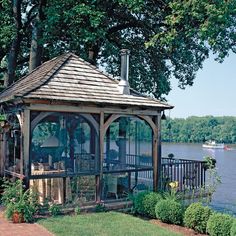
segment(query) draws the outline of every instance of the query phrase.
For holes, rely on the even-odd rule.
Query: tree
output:
[[[35,17],[33,17],[32,22],[32,36],[30,52],[29,65],[29,70],[30,72],[34,69],[41,64],[43,52],[43,45],[41,41],[42,41],[43,33],[43,20],[45,20],[45,17],[44,10],[46,6],[46,0],[39,0],[37,8],[37,12],[35,13]],[[35,8],[32,6],[31,10],[33,10]]]
[[[14,0],[11,5],[7,0],[1,0],[0,5],[3,22],[0,32],[0,59],[6,58],[7,64],[5,70],[10,79],[8,84],[27,71],[30,66],[30,71],[42,62],[67,51],[72,51],[94,64],[102,66],[110,73],[117,77],[120,73],[119,68],[120,62],[119,51],[122,47],[131,49],[130,81],[131,86],[140,91],[160,98],[171,90],[170,79],[173,75],[179,81],[179,87],[184,88],[188,85],[192,85],[197,71],[202,67],[203,61],[208,57],[210,50],[214,53],[218,61],[222,62],[231,49],[235,53],[235,42],[236,36],[235,32],[236,0],[151,0],[146,1],[142,0],[83,0],[79,1],[67,0],[53,0],[49,1],[43,0]],[[17,50],[11,49],[13,44]],[[28,60],[30,65],[26,66]]]
[[[196,143],[200,143],[211,140],[214,140],[218,142],[231,143],[236,143],[236,117],[215,117],[211,116],[199,117],[192,116],[185,119],[180,119],[176,118],[167,120],[166,122],[162,122],[162,141],[170,141],[170,134],[171,136],[171,141],[176,142],[185,142],[189,143],[192,142]],[[169,131],[168,125],[171,124],[171,128]]]

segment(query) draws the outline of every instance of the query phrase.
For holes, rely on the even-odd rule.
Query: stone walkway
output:
[[[0,207],[0,236],[53,236],[53,234],[49,232],[44,228],[36,223],[32,224],[25,223],[17,224],[13,224],[13,223],[6,220],[3,216],[3,211]]]

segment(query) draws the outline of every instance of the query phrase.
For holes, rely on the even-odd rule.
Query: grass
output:
[[[67,235],[74,236],[111,236],[150,236],[180,236],[180,234],[174,233],[168,230],[159,227],[149,222],[142,219],[125,214],[121,213],[113,212],[109,212],[105,213],[96,213],[74,216],[63,216],[53,217],[46,219],[42,219],[37,222],[46,228],[57,236],[63,236]]]

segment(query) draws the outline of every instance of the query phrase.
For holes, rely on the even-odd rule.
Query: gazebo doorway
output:
[[[121,116],[112,122],[106,132],[104,143],[104,150],[105,150],[103,166],[103,193],[102,195],[104,200],[125,198],[129,192],[144,190],[153,190],[153,152],[152,154],[153,133],[151,128],[147,122],[135,116]]]

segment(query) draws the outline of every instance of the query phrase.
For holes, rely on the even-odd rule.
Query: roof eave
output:
[[[15,96],[13,95],[14,96],[9,96],[2,98],[0,98],[0,104],[8,102],[15,100]]]
[[[48,102],[48,104],[60,103],[75,104],[82,104],[86,105],[88,104],[92,104],[96,106],[103,107],[109,106],[113,106],[121,108],[137,108],[141,110],[143,110],[147,109],[163,111],[164,110],[171,109],[175,106],[165,105],[161,104],[161,106],[143,105],[139,105],[133,104],[135,105],[129,104],[121,104],[105,102],[101,103],[102,102],[90,102],[78,101],[70,100],[72,101],[57,100],[51,99],[27,98],[23,98],[23,101],[27,103],[43,103]]]

